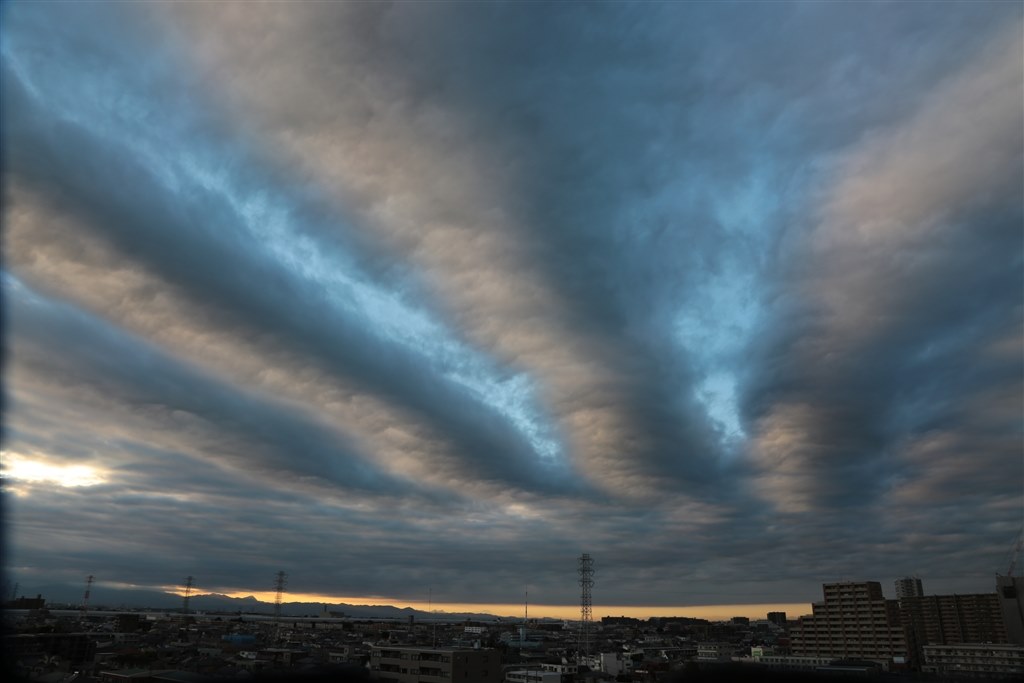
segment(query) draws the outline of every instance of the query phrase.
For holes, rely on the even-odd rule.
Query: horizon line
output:
[[[599,605],[595,607],[606,613],[602,616],[653,617],[676,616],[717,620],[740,616],[752,619],[765,619],[768,612],[785,612],[797,616],[811,614],[812,602],[753,602],[726,604],[721,603],[680,605]],[[336,596],[317,594],[286,594],[281,604],[308,603],[390,607],[415,610],[430,613],[474,613],[505,617],[524,617],[524,603],[472,602],[441,602],[425,600],[410,600],[379,596]],[[580,604],[548,603],[530,603],[530,612],[538,619],[544,618],[568,620],[579,620]],[[251,597],[261,602],[273,604],[276,598],[276,591],[211,591],[207,593],[192,593],[192,597],[214,594],[236,599]],[[179,594],[176,590],[166,589],[168,593]]]

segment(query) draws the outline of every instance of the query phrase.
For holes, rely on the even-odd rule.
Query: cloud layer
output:
[[[23,582],[95,574],[113,582],[167,586],[193,574],[210,590],[265,590],[281,567],[301,593],[421,598],[431,586],[437,601],[514,602],[525,584],[541,603],[573,602],[575,554],[587,550],[603,565],[595,597],[608,605],[782,602],[813,598],[823,580],[921,574],[931,590],[988,591],[1022,520],[1024,80],[1021,9],[1007,4],[778,5],[262,4],[222,3],[8,3],[3,14],[5,409],[4,458],[10,568]],[[92,468],[88,487],[18,475],[23,464]]]

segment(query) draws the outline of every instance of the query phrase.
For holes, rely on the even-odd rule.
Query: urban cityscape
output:
[[[47,603],[43,596],[15,598],[5,604],[3,649],[9,674],[24,681],[180,683],[321,677],[317,680],[369,680],[393,683],[441,683],[458,679],[482,683],[556,683],[712,680],[783,680],[804,676],[851,676],[865,680],[918,681],[1019,679],[1024,673],[1024,577],[1014,574],[1016,555],[1007,575],[997,575],[993,592],[942,595],[926,593],[922,577],[898,578],[888,598],[878,581],[848,581],[823,584],[821,601],[814,602],[808,615],[769,611],[760,619],[741,616],[715,621],[691,617],[594,616],[594,558],[585,552],[578,558],[579,618],[575,620],[530,616],[526,594],[521,618],[412,611],[406,618],[353,617],[324,604],[318,614],[285,614],[287,575],[282,570],[274,577],[275,600],[270,611],[202,611],[191,608],[193,577],[186,577],[179,610],[109,608],[89,603],[94,576],[87,577],[81,605]]]

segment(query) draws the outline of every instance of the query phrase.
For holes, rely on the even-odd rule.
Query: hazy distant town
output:
[[[590,618],[589,586],[582,587],[580,619],[529,618],[527,603],[522,618],[477,614],[448,614],[380,606],[290,604],[280,591],[274,604],[250,599],[233,602],[237,610],[203,609],[203,605],[232,603],[223,596],[164,596],[179,601],[175,609],[89,604],[88,591],[80,604],[50,602],[42,595],[20,596],[5,603],[3,648],[9,673],[24,681],[83,682],[186,683],[204,681],[287,680],[302,675],[331,680],[369,680],[396,683],[437,683],[458,680],[480,683],[575,683],[589,681],[781,680],[837,675],[898,681],[1020,678],[1024,673],[1024,577],[997,575],[992,593],[928,595],[920,577],[900,578],[889,594],[875,581],[826,583],[808,615],[768,612],[761,620],[740,616],[722,621],[685,617],[636,618],[611,615]]]

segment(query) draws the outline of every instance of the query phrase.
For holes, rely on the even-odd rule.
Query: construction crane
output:
[[[1010,556],[1010,565],[1005,576],[1012,577],[1016,568],[1018,558],[1020,557],[1021,552],[1024,547],[1024,527],[1020,530],[1022,531],[1018,532],[1017,538]]]

